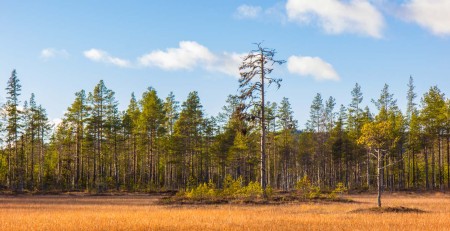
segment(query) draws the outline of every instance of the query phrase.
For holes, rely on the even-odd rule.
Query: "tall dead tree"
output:
[[[266,130],[265,107],[265,87],[268,87],[272,84],[276,84],[279,89],[282,79],[273,78],[269,77],[273,70],[274,63],[280,65],[286,62],[283,60],[275,60],[274,57],[277,52],[273,49],[265,48],[261,46],[261,43],[256,43],[257,49],[251,51],[248,55],[244,57],[241,66],[239,67],[240,73],[239,85],[241,105],[240,106],[242,111],[252,108],[253,113],[243,113],[248,120],[259,120],[261,137],[260,148],[261,151],[260,162],[261,185],[265,193],[265,190],[267,185],[266,162],[265,144]]]

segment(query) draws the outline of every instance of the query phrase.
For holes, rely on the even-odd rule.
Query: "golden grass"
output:
[[[0,230],[423,230],[450,230],[450,195],[446,194],[392,194],[384,196],[383,200],[384,206],[401,206],[425,210],[428,213],[353,213],[354,210],[369,208],[375,206],[375,195],[354,195],[348,196],[359,203],[308,203],[281,205],[191,205],[186,206],[162,205],[157,204],[158,197],[141,195],[127,196],[105,196],[101,197],[87,196],[0,196]]]

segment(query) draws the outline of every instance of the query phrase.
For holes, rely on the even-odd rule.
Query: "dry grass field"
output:
[[[426,213],[356,213],[351,211],[375,206],[375,195],[354,195],[348,196],[357,203],[304,203],[276,205],[157,205],[158,197],[141,195],[115,196],[77,196],[69,195],[47,196],[0,196],[0,230],[153,230],[423,230],[450,230],[450,194],[397,194],[385,195],[383,201],[385,206],[402,206],[410,208],[415,208],[427,211]]]

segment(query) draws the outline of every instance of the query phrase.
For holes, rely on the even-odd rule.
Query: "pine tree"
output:
[[[163,105],[163,109],[165,114],[165,118],[166,118],[164,127],[166,131],[168,136],[166,136],[165,145],[165,162],[164,166],[165,172],[165,188],[175,188],[176,168],[175,164],[177,163],[174,154],[175,154],[174,143],[174,129],[175,123],[179,117],[179,102],[175,98],[173,92],[170,92],[166,98]]]
[[[156,91],[152,88],[148,88],[148,90],[143,93],[142,99],[140,102],[142,110],[140,116],[139,123],[141,130],[142,137],[148,160],[148,171],[147,182],[153,185],[159,185],[159,149],[159,138],[163,135],[165,131],[164,126],[166,122],[165,119],[165,115],[163,109],[163,104],[162,100],[158,97]]]
[[[201,144],[200,141],[200,131],[203,120],[203,114],[202,107],[198,93],[195,91],[189,93],[188,97],[185,102],[182,103],[182,109],[179,118],[176,122],[174,127],[177,150],[177,156],[180,161],[181,169],[181,179],[182,185],[186,188],[198,183],[195,161],[198,157],[198,150]]]
[[[408,136],[407,140],[408,156],[408,179],[407,181],[409,185],[410,178],[412,178],[412,182],[415,188],[416,187],[415,174],[415,150],[417,150],[415,146],[418,146],[413,142],[418,140],[413,138],[413,132],[412,130],[417,128],[413,128],[413,121],[412,116],[416,116],[417,119],[417,111],[416,104],[414,101],[417,95],[414,91],[415,87],[414,85],[414,81],[412,76],[410,76],[409,81],[407,87],[408,87],[407,96],[406,123]],[[411,159],[413,160],[411,165]],[[412,173],[412,177],[411,176]]]
[[[108,176],[111,186],[114,180],[114,187],[119,191],[119,175],[120,171],[119,158],[119,134],[121,126],[121,121],[120,114],[118,108],[118,103],[115,97],[115,92],[111,90],[108,93],[106,100],[106,109],[105,134],[105,138],[108,142],[107,143],[108,149],[106,152],[108,156],[107,158],[108,162]]]
[[[371,155],[375,157],[377,161],[377,189],[378,193],[377,202],[378,207],[381,207],[381,203],[382,187],[382,172],[385,167],[381,164],[387,152],[387,148],[388,144],[392,139],[395,139],[399,137],[392,137],[390,132],[391,128],[391,124],[390,121],[387,121],[382,118],[384,116],[378,117],[378,115],[376,121],[367,123],[363,125],[361,132],[361,136],[358,140],[358,143],[366,145],[370,150]]]
[[[32,93],[29,102],[29,108],[26,106],[24,106],[24,116],[25,134],[27,142],[29,142],[30,149],[29,152],[30,154],[28,158],[30,163],[29,182],[29,189],[33,190],[35,185],[35,176],[34,178],[35,172],[35,147],[37,131],[39,115],[38,107],[37,106],[34,93]]]
[[[45,142],[52,128],[48,120],[47,114],[45,109],[40,104],[37,109],[37,135],[38,145],[39,161],[38,178],[39,188],[42,190],[44,186],[44,168],[45,160],[46,144]]]
[[[276,84],[279,89],[281,80],[269,77],[269,76],[273,70],[273,64],[284,64],[284,60],[274,60],[275,50],[273,49],[263,48],[259,42],[257,48],[249,53],[243,60],[243,62],[239,68],[241,77],[239,78],[240,99],[249,102],[242,104],[246,108],[255,108],[258,113],[257,115],[252,115],[253,118],[257,116],[260,121],[261,137],[260,147],[261,146],[260,174],[261,185],[264,191],[264,195],[266,195],[265,191],[267,185],[266,162],[266,149],[265,145],[266,139],[266,128],[267,126],[265,118],[265,99],[266,93],[265,89],[266,85]]]
[[[106,166],[106,162],[104,146],[103,146],[105,138],[105,129],[106,115],[108,106],[107,102],[110,95],[111,97],[111,91],[107,88],[102,80],[95,86],[95,87],[92,93],[89,93],[88,98],[90,105],[90,109],[89,126],[90,134],[93,139],[94,150],[93,155],[93,177],[92,182],[95,188],[99,191],[105,190]]]
[[[443,185],[442,172],[442,162],[441,143],[442,133],[444,129],[445,122],[447,121],[446,114],[447,110],[444,98],[444,94],[435,86],[430,88],[428,92],[424,94],[421,104],[422,108],[420,115],[421,123],[423,126],[427,135],[425,138],[425,163],[429,162],[428,161],[428,150],[431,149],[431,184],[433,188],[436,187],[435,159],[435,151],[434,146],[436,145],[436,141],[438,141],[438,167],[439,165],[438,174],[438,182],[440,187],[444,186]],[[428,166],[426,163],[425,168],[427,187],[429,187],[428,180]]]
[[[84,174],[83,173],[84,169],[83,166],[84,162],[83,161],[83,157],[84,153],[83,152],[84,134],[85,124],[89,116],[88,112],[88,108],[86,94],[84,90],[75,93],[75,99],[71,106],[67,110],[66,116],[67,120],[75,129],[75,170],[76,174],[74,183],[76,188],[80,188],[80,181]]]
[[[394,99],[394,95],[389,92],[389,85],[387,84],[385,84],[381,92],[379,99],[375,101],[375,100],[372,99],[372,101],[379,111],[383,110],[387,111],[386,112],[391,110],[396,109],[397,105],[396,107],[397,100]]]
[[[289,176],[289,172],[290,164],[294,158],[292,144],[293,140],[293,136],[295,133],[297,125],[297,121],[294,118],[293,112],[290,104],[288,98],[284,97],[281,102],[278,108],[278,124],[281,130],[280,137],[282,141],[281,155],[282,177],[281,183],[283,190],[288,191],[289,189],[289,183],[291,180]]]
[[[323,101],[322,97],[320,93],[317,93],[313,100],[311,105],[310,108],[310,117],[308,121],[307,122],[306,127],[309,131],[317,133],[319,133],[323,131],[323,120],[324,108]]]
[[[20,192],[23,190],[24,165],[24,158],[22,154],[19,149],[19,137],[21,133],[22,124],[21,123],[21,113],[22,113],[19,109],[19,98],[21,90],[21,86],[19,80],[17,76],[16,70],[13,70],[7,84],[6,90],[7,94],[5,107],[7,122],[6,130],[7,134],[6,140],[8,145],[8,164],[7,183],[8,187],[12,188]]]
[[[125,136],[128,141],[128,147],[129,153],[126,158],[127,160],[128,178],[133,178],[128,180],[128,188],[137,187],[138,161],[138,141],[139,129],[138,124],[139,126],[139,120],[141,111],[140,110],[139,105],[135,97],[134,93],[132,92],[130,102],[124,116],[122,125],[123,123]],[[134,183],[131,185],[131,181]]]

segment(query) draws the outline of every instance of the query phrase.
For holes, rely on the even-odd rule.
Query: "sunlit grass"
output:
[[[96,197],[88,196],[40,196],[0,197],[0,230],[203,230],[207,229],[218,230],[366,230],[447,230],[450,226],[450,195],[442,194],[414,194],[410,195],[402,194],[384,195],[383,206],[402,206],[424,210],[428,213],[351,213],[357,209],[375,207],[375,195],[355,195],[349,196],[359,203],[308,203],[277,205],[194,205],[183,206],[175,205],[157,205],[157,197],[137,196]]]

